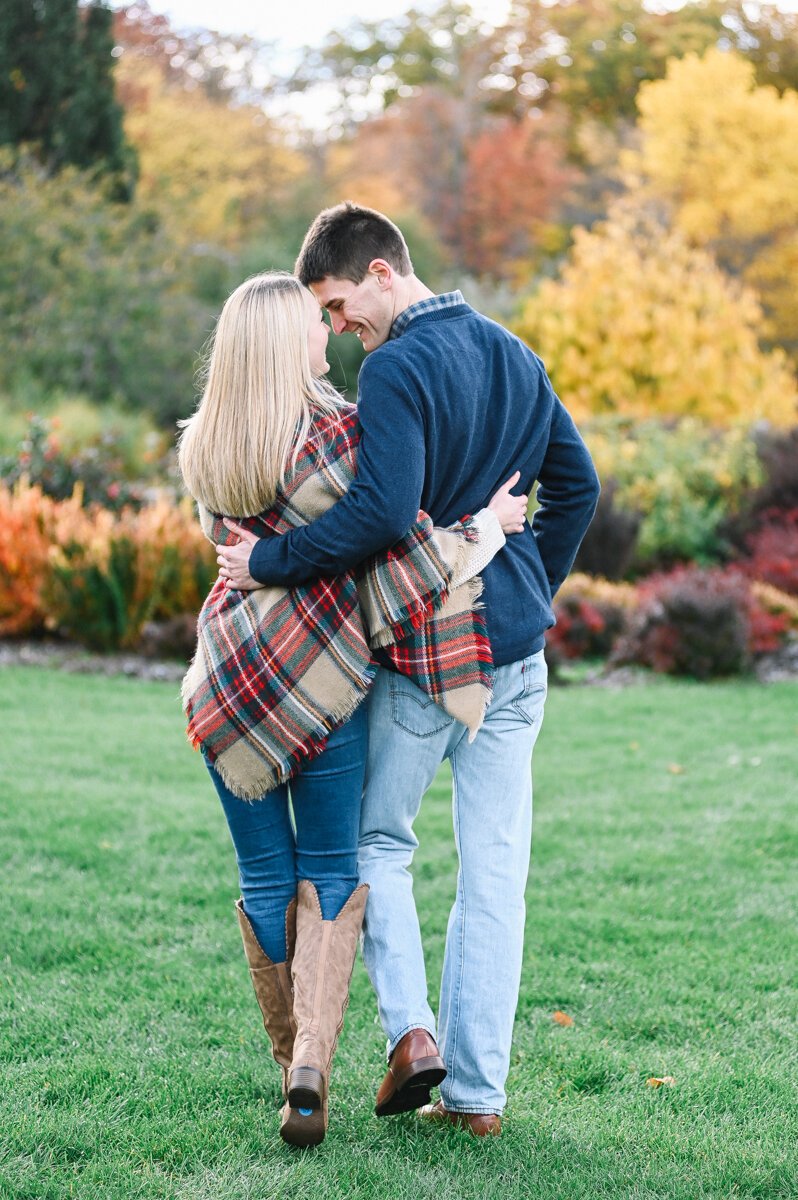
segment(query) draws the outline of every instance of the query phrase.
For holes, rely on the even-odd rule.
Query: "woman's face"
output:
[[[318,376],[326,374],[330,369],[326,357],[326,350],[329,333],[329,328],[323,320],[323,311],[310,291],[306,289],[304,293],[305,304],[308,317],[308,347],[310,364],[313,375]]]

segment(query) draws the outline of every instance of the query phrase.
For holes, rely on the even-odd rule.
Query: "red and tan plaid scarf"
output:
[[[483,616],[476,604],[482,582],[469,569],[469,556],[476,554],[478,533],[469,517],[447,530],[437,529],[423,512],[402,541],[353,570],[294,588],[266,587],[250,592],[228,589],[217,579],[199,615],[197,651],[183,683],[183,701],[191,743],[203,749],[232,792],[244,799],[255,799],[289,778],[324,748],[328,734],[348,719],[368,691],[376,670],[371,651],[381,646],[396,667],[475,735],[491,695],[493,664]],[[344,495],[355,475],[359,428],[355,406],[346,406],[338,418],[320,420],[271,510],[239,522],[260,536],[274,536],[312,521]],[[202,513],[205,531],[215,544],[234,540],[220,519]],[[452,579],[468,581],[451,588]]]

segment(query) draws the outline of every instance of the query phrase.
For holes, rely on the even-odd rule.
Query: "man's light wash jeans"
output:
[[[439,1045],[448,1073],[439,1090],[449,1111],[501,1113],[505,1104],[513,1024],[520,983],[532,818],[531,755],[542,721],[547,682],[546,666],[542,652],[497,669],[493,698],[482,727],[471,745],[465,727],[449,716],[411,681],[381,668],[369,697],[369,746],[358,858],[359,878],[371,886],[364,925],[363,956],[376,993],[390,1053],[408,1030],[421,1027],[435,1036],[435,1020],[428,1001],[423,951],[409,868],[418,843],[412,829],[424,793],[443,759],[450,758],[453,778],[453,826],[459,863],[456,896],[448,924],[439,1011]]]

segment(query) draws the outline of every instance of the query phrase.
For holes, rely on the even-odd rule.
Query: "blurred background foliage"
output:
[[[153,563],[133,549],[163,526],[145,517],[150,507],[174,503],[173,424],[195,406],[201,352],[225,296],[248,273],[292,266],[308,223],[322,206],[347,198],[385,210],[407,234],[417,273],[436,290],[458,286],[478,308],[509,325],[539,353],[593,450],[606,490],[580,557],[581,578],[627,580],[757,561],[761,584],[790,595],[792,575],[780,564],[792,553],[798,497],[796,360],[798,348],[798,16],[767,4],[698,0],[665,9],[641,0],[518,0],[501,27],[491,28],[464,3],[432,3],[386,20],[359,20],[308,47],[290,75],[279,68],[273,48],[248,36],[176,29],[141,2],[112,11],[98,0],[5,0],[0,17],[0,467],[6,517],[15,530],[38,530],[39,585],[6,538],[0,551],[9,590],[23,573],[26,621],[0,596],[0,632],[97,629],[95,644],[133,644],[146,620],[145,587],[160,596],[149,614],[179,615],[199,601],[209,561],[202,542],[183,541],[191,566],[171,567],[156,587]],[[733,606],[750,633],[749,585],[680,577],[648,605],[679,612]],[[324,127],[280,114],[285,96],[321,91],[334,98]],[[334,382],[354,394],[362,350],[347,336],[331,343]],[[94,616],[55,618],[70,572],[83,572],[77,594],[105,597]],[[647,632],[646,661],[671,659]],[[751,652],[751,637],[739,634],[740,662]],[[80,525],[79,511],[112,514]],[[72,550],[57,547],[69,526]],[[94,528],[91,553],[80,541]],[[792,628],[781,609],[775,624]]]

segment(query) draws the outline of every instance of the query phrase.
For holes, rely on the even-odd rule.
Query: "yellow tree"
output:
[[[267,221],[272,212],[290,203],[291,190],[308,170],[301,156],[287,147],[279,131],[259,108],[210,97],[205,90],[170,80],[159,63],[147,61],[132,49],[122,55],[118,69],[119,92],[126,111],[125,132],[138,151],[140,165],[139,198],[159,210],[182,243],[207,242],[234,247]]]
[[[578,228],[571,253],[558,280],[546,280],[527,302],[514,329],[543,357],[556,388],[578,421],[605,412],[636,418],[697,416],[719,426],[740,419],[766,418],[781,425],[796,422],[798,392],[784,351],[762,352],[758,339],[763,319],[756,294],[725,275],[708,253],[690,246],[681,232],[670,230],[628,202],[617,202],[606,222],[590,231]]]
[[[712,49],[701,58],[694,54],[669,62],[665,80],[643,84],[638,95],[640,150],[627,156],[626,165],[637,176],[645,194],[665,199],[672,206],[673,222],[693,245],[709,248],[724,267],[758,289],[770,321],[766,333],[792,350],[798,350],[798,291],[794,285],[798,264],[798,92],[756,86],[754,65],[736,54]]]

